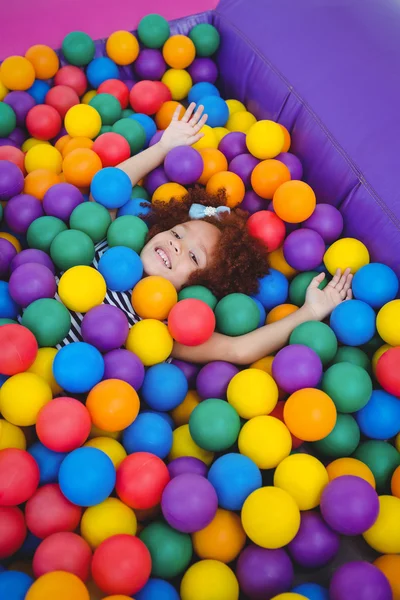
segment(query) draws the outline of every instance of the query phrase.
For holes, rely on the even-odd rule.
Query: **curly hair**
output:
[[[268,273],[268,260],[266,248],[256,239],[249,234],[246,225],[248,213],[238,208],[233,208],[229,214],[225,213],[218,217],[205,217],[203,220],[217,227],[221,233],[214,260],[207,268],[193,274],[184,287],[195,285],[204,285],[218,298],[236,292],[247,294],[258,293],[258,279]],[[217,195],[210,195],[204,188],[197,186],[190,189],[183,199],[172,198],[168,203],[161,201],[154,201],[151,206],[151,213],[145,217],[150,226],[147,241],[158,234],[190,220],[189,211],[192,204],[196,203],[205,206],[217,207],[228,204],[224,189],[220,190]]]

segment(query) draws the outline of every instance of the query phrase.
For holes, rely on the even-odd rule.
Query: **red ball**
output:
[[[67,86],[73,89],[80,97],[84,94],[87,88],[87,79],[85,74],[83,70],[76,66],[68,65],[63,67],[59,70],[55,76],[54,81],[55,85],[60,85]]]
[[[32,136],[40,140],[49,140],[55,137],[60,131],[62,124],[60,115],[54,107],[43,104],[34,106],[28,113],[26,119],[26,126],[31,136]]]
[[[107,93],[117,98],[121,105],[121,108],[124,109],[128,107],[129,101],[129,89],[126,84],[119,80],[115,79],[110,79],[103,82],[98,88],[97,93]]]
[[[38,345],[35,337],[30,330],[18,324],[7,324],[0,327],[0,373],[4,375],[14,375],[25,371],[32,365],[36,358],[38,350]]]
[[[137,83],[133,86],[130,92],[130,103],[132,108],[137,112],[149,115],[155,114],[161,107],[164,102],[171,100],[172,97],[169,88],[161,82],[157,81],[149,81],[145,80]]]
[[[55,399],[42,408],[38,416],[36,427],[36,431],[40,441],[48,448],[56,452],[69,452],[82,446],[89,436],[91,425],[91,418],[88,410],[83,404],[74,398],[66,397],[61,397]]]
[[[83,538],[76,534],[71,532],[60,532],[51,535],[41,542],[34,555],[32,565],[35,579],[49,572],[58,571],[65,571],[76,575],[84,582],[89,579],[92,552],[90,546]]]
[[[383,354],[378,360],[376,368],[376,376],[378,381],[385,391],[400,398],[400,347],[395,347],[387,350]]]
[[[0,146],[0,160],[7,160],[14,163],[19,167],[25,177],[26,172],[24,164],[25,156],[24,152],[18,148],[11,146]]]
[[[150,553],[144,543],[137,537],[124,534],[120,534],[111,537],[102,542],[94,552],[92,564],[92,576],[97,586],[104,592],[108,594],[122,594],[130,596],[142,589],[147,582],[150,576],[152,562]]]
[[[26,525],[31,532],[38,537],[43,539],[55,533],[66,531],[73,531],[78,527],[83,510],[66,499],[62,493],[58,484],[48,484],[39,488],[26,505],[25,511]]]
[[[71,107],[80,103],[79,97],[77,93],[73,88],[66,85],[57,85],[50,89],[46,96],[45,101],[46,104],[56,109],[62,119],[64,118],[66,113]]]
[[[108,132],[99,136],[95,141],[92,148],[94,152],[98,155],[101,160],[103,167],[113,167],[129,158],[131,153],[128,141],[120,134],[112,132]]]
[[[9,557],[19,550],[25,539],[27,532],[23,513],[19,508],[13,507],[0,507],[0,560]]]
[[[14,448],[8,448],[0,451],[0,506],[15,506],[26,502],[35,492],[39,483],[40,474],[38,466],[33,457],[27,451]]]
[[[285,224],[274,212],[263,210],[252,214],[247,222],[248,232],[254,237],[259,239],[267,248],[268,252],[272,252],[280,247],[284,240],[286,233]]]
[[[126,504],[132,508],[137,509],[149,509],[159,504],[164,489],[170,480],[170,476],[167,468],[164,462],[158,457],[150,453],[144,452],[136,452],[126,457],[121,463],[117,471],[116,482],[116,492],[120,499]]]
[[[285,401],[281,400],[282,401],[278,401],[278,402],[273,410],[269,415],[278,419],[282,422],[284,423],[284,411]],[[292,434],[291,433],[292,443],[292,448],[295,449],[299,448],[303,443],[303,441]]]
[[[196,346],[205,343],[212,335],[215,329],[216,322],[214,313],[210,307],[203,301],[196,299],[185,299],[178,302],[171,310],[168,317],[168,328],[172,336],[177,342],[187,346]]]

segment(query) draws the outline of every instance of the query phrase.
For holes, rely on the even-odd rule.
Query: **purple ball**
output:
[[[169,179],[182,185],[189,185],[195,183],[202,174],[204,165],[203,160],[199,152],[190,146],[179,146],[169,151],[165,159],[164,164],[165,173]]]
[[[231,363],[223,361],[213,361],[204,366],[200,371],[197,377],[196,384],[198,394],[203,399],[216,398],[225,399],[228,386],[231,380],[239,371],[239,369]]]
[[[247,211],[251,214],[253,214],[258,211],[268,209],[268,201],[267,201],[259,196],[252,190],[248,190],[245,194],[244,198],[240,206],[241,209]]]
[[[218,69],[216,63],[212,59],[200,57],[195,59],[189,67],[188,70],[194,84],[201,82],[208,82],[214,84],[217,79],[218,75]]]
[[[247,153],[236,156],[229,164],[228,170],[238,175],[242,180],[246,188],[251,187],[251,176],[252,172],[255,167],[259,162],[259,160],[250,154]]]
[[[340,544],[340,536],[329,528],[322,518],[317,512],[309,511],[301,512],[301,521],[299,530],[295,537],[288,545],[288,550],[291,556],[296,563],[305,568],[319,568],[329,563],[335,557],[339,550]]]
[[[0,160],[0,200],[8,200],[22,192],[24,185],[24,177],[19,167],[10,161],[4,160]]]
[[[19,147],[22,146],[22,145],[27,138],[27,134],[26,133],[22,128],[18,127],[17,126],[9,136],[9,139],[16,143]]]
[[[122,310],[115,306],[107,304],[103,304],[90,309],[84,316],[81,326],[81,332],[84,341],[94,346],[101,352],[107,352],[121,347],[125,342],[129,332],[129,324],[126,316]]]
[[[259,547],[255,545],[251,545],[244,549],[240,555],[237,563],[236,572],[240,587],[243,593],[252,600],[269,600],[279,594],[289,591],[292,586],[294,575],[293,567],[290,559],[284,549],[267,549]]]
[[[55,268],[53,263],[49,256],[43,251],[38,249],[26,249],[17,254],[12,261],[10,266],[11,272],[15,271],[18,267],[24,264],[30,263],[34,263],[41,264],[48,268],[55,275]]]
[[[200,370],[200,366],[196,364],[183,361],[176,359],[172,359],[172,363],[180,369],[184,374],[188,382],[189,389],[192,389],[196,387],[196,379],[198,374]]]
[[[137,82],[132,79],[123,79],[123,83],[127,86],[129,91],[130,91],[135,84]]]
[[[5,146],[9,146],[18,148],[18,144],[14,142],[11,138],[0,138],[0,147]]]
[[[225,156],[229,163],[238,155],[247,153],[246,139],[246,135],[241,132],[231,132],[224,136],[220,142],[218,148]]]
[[[321,264],[325,251],[325,246],[324,241],[320,234],[313,230],[304,228],[305,229],[298,229],[289,234],[284,243],[283,247],[284,257],[291,267],[299,271],[306,271],[313,270]]]
[[[200,530],[206,527],[214,518],[218,507],[218,499],[214,488],[206,478],[200,475],[191,473],[186,473],[176,477],[169,482],[165,488],[162,496],[161,503],[162,512],[164,517],[170,526],[179,531],[186,533],[192,533]]]
[[[164,132],[164,130],[158,130],[152,137],[150,140],[149,145],[149,147],[154,145],[159,142]]]
[[[146,176],[144,184],[147,191],[152,196],[156,189],[162,185],[170,181],[166,174],[163,166],[161,165],[153,170]]]
[[[272,374],[278,386],[286,392],[290,394],[301,389],[317,387],[322,377],[323,369],[321,360],[317,353],[309,347],[298,344],[294,344],[286,347],[279,351],[275,357],[272,366]]]
[[[44,298],[53,298],[56,292],[57,287],[54,275],[48,268],[41,264],[35,263],[27,263],[20,266],[13,271],[9,281],[9,291],[11,296],[16,303],[25,308],[36,300]]]
[[[392,600],[393,598],[391,587],[385,575],[374,565],[363,561],[354,561],[343,565],[336,570],[331,580],[329,591],[329,596],[330,600]]]
[[[160,50],[154,49],[142,49],[134,64],[134,70],[136,74],[140,79],[153,81],[160,80],[166,71],[167,67],[162,54]]]
[[[350,475],[345,475],[332,480],[325,488],[321,496],[320,508],[323,517],[329,526],[335,531],[344,535],[352,536],[361,535],[375,523],[379,513],[379,502],[378,495],[374,488],[366,481],[362,478]]]
[[[43,201],[43,207],[46,215],[56,217],[68,223],[68,221],[74,209],[84,201],[83,195],[78,188],[71,184],[67,183],[59,183],[52,186],[45,194]]]
[[[44,215],[42,204],[38,199],[31,195],[25,194],[20,194],[10,199],[6,205],[4,213],[6,221],[13,232],[21,234],[25,234],[33,221],[38,218]]]
[[[301,162],[298,157],[293,154],[288,152],[284,152],[276,156],[276,160],[278,160],[285,164],[289,170],[292,180],[301,180],[303,176],[303,168]]]
[[[207,474],[207,466],[200,460],[194,457],[187,456],[183,456],[173,460],[168,465],[168,469],[171,479],[183,474],[189,473],[199,475],[205,477]]]
[[[17,254],[17,251],[13,244],[4,238],[0,238],[0,278],[7,277],[10,269],[10,265],[12,261]]]
[[[127,382],[137,391],[142,387],[145,374],[145,369],[139,358],[133,353],[124,349],[118,349],[108,352],[104,357],[105,370],[103,379],[119,379]]]
[[[18,126],[23,127],[25,126],[25,120],[28,113],[36,104],[35,100],[30,94],[25,91],[12,91],[4,98],[4,102],[13,108],[16,115],[17,123]]]
[[[315,231],[320,234],[326,244],[330,244],[338,239],[342,233],[344,224],[342,215],[338,209],[329,204],[317,204],[313,213],[302,225],[307,228]]]
[[[59,139],[65,135],[67,135],[67,132],[65,127],[62,127],[58,134],[53,138],[52,143],[55,144]]]

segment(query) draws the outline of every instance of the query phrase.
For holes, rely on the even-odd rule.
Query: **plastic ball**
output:
[[[187,473],[176,477],[169,482],[164,491],[162,497],[161,505],[164,517],[171,527],[186,533],[192,533],[200,530],[207,526],[214,518],[217,510],[218,502],[216,493],[213,487],[204,477],[195,474]]]
[[[238,175],[242,180],[246,188],[249,188],[251,185],[251,176],[252,172],[258,163],[258,160],[250,154],[244,154],[237,156],[230,162],[228,170]],[[215,132],[218,128],[214,128]]]
[[[357,412],[356,419],[361,431],[368,438],[384,440],[394,437],[399,433],[400,429],[399,418],[400,420],[400,407],[398,402],[398,398],[382,390],[374,390],[367,404]]]
[[[57,110],[51,106],[47,105],[35,105],[29,112],[26,119],[26,126],[30,134],[37,139],[44,140],[49,140],[55,137],[59,132],[61,128],[61,118]]]
[[[201,128],[200,133],[204,136],[194,144],[193,143],[193,147],[197,150],[208,148],[217,148],[219,143],[219,139],[216,133],[216,130],[210,127],[206,124]]]
[[[329,247],[324,256],[324,262],[326,267],[333,276],[338,268],[343,271],[347,268],[351,268],[351,273],[355,273],[370,262],[369,252],[364,244],[359,240],[352,238],[343,238],[336,241]]]
[[[88,148],[76,148],[65,157],[63,164],[63,170],[66,182],[81,187],[85,187],[90,186],[92,180],[96,173],[101,170],[102,166],[100,159],[94,151]]]
[[[45,102],[45,98],[47,94],[50,89],[50,85],[46,82],[41,80],[35,79],[33,84],[27,91],[34,99],[37,104],[42,104]],[[57,79],[58,74],[57,72],[56,77]],[[82,73],[83,77],[85,75]]]
[[[106,285],[103,277],[94,268],[86,266],[75,266],[64,273],[59,282],[58,293],[63,304],[70,310],[83,313],[102,303],[106,294]]]
[[[343,565],[336,570],[330,582],[329,597],[333,600],[344,600],[351,596],[361,598],[370,596],[382,600],[389,600],[393,597],[390,585],[384,574],[376,567],[368,562],[358,561],[350,562]]]
[[[62,51],[65,58],[71,65],[84,66],[88,64],[93,59],[95,52],[95,46],[93,41],[88,34],[80,31],[74,31],[65,36],[62,43]]]
[[[159,457],[147,452],[135,452],[122,461],[117,471],[116,490],[118,497],[126,504],[132,508],[137,509],[149,509],[159,504],[164,490],[170,480],[170,478],[167,467]]]
[[[284,459],[277,467],[274,474],[274,485],[288,492],[296,502],[300,510],[309,510],[319,505],[322,492],[329,481],[327,472],[323,464],[314,457],[306,454],[294,454]]]
[[[251,127],[257,123],[256,117],[251,113],[247,111],[239,111],[230,115],[230,116],[226,124],[227,129],[232,132],[240,132],[244,134],[248,133]]]
[[[236,578],[231,569],[225,564],[215,560],[203,560],[189,567],[182,580],[180,592],[182,600],[207,600],[214,594],[221,600],[238,600],[239,596],[239,586]]]
[[[251,175],[251,185],[255,192],[262,198],[271,200],[279,187],[290,180],[291,177],[288,168],[281,162],[277,160],[265,160],[256,165]],[[274,205],[275,212],[278,213]]]
[[[258,239],[266,246],[268,251],[272,252],[281,246],[284,240],[286,233],[284,222],[274,213],[266,210],[262,210],[256,212],[249,217],[247,224],[249,234]]]
[[[391,586],[393,595],[393,600],[398,600],[400,593],[399,568],[399,563],[400,561],[397,555],[386,554],[377,558],[373,564],[385,575],[389,582]]]
[[[1,160],[0,163],[0,200],[8,200],[22,192],[24,185],[24,179],[20,169],[14,163],[7,160]]]
[[[94,98],[90,100],[89,105],[97,111],[101,117],[101,121],[103,126],[108,125],[113,125],[117,120],[121,118],[122,111],[120,101],[112,95],[107,93],[98,93]]]
[[[208,116],[207,122],[209,126],[214,127],[223,127],[226,123],[229,117],[229,110],[225,100],[215,95],[205,95],[200,98],[198,102],[204,106],[204,111]]]
[[[166,86],[170,93],[170,97],[174,100],[178,101],[186,98],[192,85],[192,80],[189,74],[186,70],[182,69],[168,69],[164,74],[161,81]]]
[[[400,312],[400,300],[394,300],[384,305],[379,311],[376,322],[378,333],[384,341],[392,346],[396,346],[400,345],[400,328],[399,324]]]
[[[51,535],[41,542],[34,555],[32,566],[36,579],[46,573],[57,571],[72,573],[85,582],[89,577],[89,573],[92,556],[91,550],[89,546],[81,537],[74,533],[70,532],[60,532]]]
[[[35,460],[39,468],[40,474],[40,478],[39,482],[42,487],[45,484],[58,482],[59,467],[66,456],[67,453],[55,452],[47,448],[40,442],[35,442],[29,449],[29,454],[31,454]]]
[[[71,107],[65,115],[65,127],[68,134],[72,137],[86,137],[92,139],[98,135],[101,125],[101,119],[99,113],[91,106],[83,104],[79,104],[79,105]]]
[[[93,147],[94,152],[99,156],[104,167],[113,167],[126,160],[130,157],[130,147],[128,141],[122,136],[114,132],[110,132],[101,135],[95,139]]]
[[[295,269],[301,271],[308,271],[314,269],[320,265],[325,251],[325,245],[321,236],[313,230],[304,228],[296,230],[289,234],[284,243],[283,250],[285,258],[289,265]]]
[[[96,243],[103,239],[111,222],[111,218],[109,213],[106,208],[96,203],[86,202],[76,207],[71,214],[70,219],[70,227],[87,233],[94,243]]]
[[[290,433],[285,424],[277,418],[269,416],[259,416],[251,419],[243,426],[240,433],[238,442],[239,450],[242,454],[253,460],[256,465],[261,469],[268,469],[275,468],[285,458],[289,455],[292,448],[292,441]]]
[[[131,106],[135,112],[151,115],[157,113],[165,102],[171,100],[171,93],[166,84],[158,81],[142,81],[135,84],[131,90],[129,98]],[[191,77],[187,74],[189,78]]]
[[[195,552],[200,559],[211,559],[220,561],[224,563],[229,563],[237,557],[245,544],[246,536],[241,524],[240,517],[232,512],[221,509],[218,509],[214,518],[205,528],[193,534],[193,544]]]
[[[31,373],[20,373],[11,377],[2,385],[0,395],[0,402],[1,412],[4,418],[11,423],[18,426],[24,426],[35,425],[40,409],[52,400],[52,392],[50,387],[47,382],[35,374]]]
[[[97,384],[89,393],[86,402],[86,406],[94,425],[106,431],[120,431],[130,425],[136,418],[139,411],[139,398],[134,388],[124,381],[116,379],[108,379]]]
[[[299,530],[293,540],[289,543],[288,548],[291,557],[295,560],[297,564],[303,568],[320,568],[328,564],[337,555],[340,545],[340,536],[327,525],[319,513],[312,511],[306,511],[301,513],[301,521]]]
[[[278,216],[288,223],[299,223],[309,218],[312,214],[316,206],[316,197],[314,192],[309,185],[301,181],[287,181],[280,186],[275,192],[273,198],[273,204],[274,210]],[[310,230],[315,231],[311,227]],[[318,231],[315,232],[320,235]]]
[[[3,506],[15,506],[29,500],[37,489],[39,482],[39,469],[35,461],[31,455],[24,450],[14,448],[2,449],[0,455],[0,481],[2,482],[0,486],[0,504]]]
[[[317,441],[327,436],[333,429],[335,425],[337,415],[336,408],[331,398],[323,392],[317,389],[305,388],[295,392],[290,396],[286,402],[284,412],[284,420],[290,432],[300,439],[307,441]]]
[[[193,103],[200,104],[203,97],[208,97],[213,96],[220,97],[220,92],[216,86],[211,83],[207,82],[201,82],[194,84],[189,93],[188,98],[189,103]]]
[[[158,130],[164,130],[168,127],[177,108],[179,105],[181,108],[177,119],[181,119],[184,114],[185,110],[183,106],[177,102],[170,100],[171,101],[164,102],[160,108],[157,112],[155,116],[155,120]]]
[[[158,14],[148,14],[140,20],[138,27],[138,36],[141,42],[148,48],[160,48],[166,42],[170,35],[170,30],[168,22],[165,18]]]
[[[241,553],[237,565],[236,572],[241,590],[250,598],[255,599],[274,596],[279,593],[290,588],[292,584],[294,575],[292,563],[286,552],[282,549],[270,550],[253,545],[250,545]]]
[[[50,449],[57,452],[68,452],[81,446],[89,436],[91,425],[90,415],[87,409],[78,401],[72,398],[64,397],[56,399],[44,407],[39,414],[36,425],[36,431],[41,442]]]
[[[189,68],[189,73],[192,78],[193,83],[196,84],[200,82],[208,82],[212,84],[216,82],[218,75],[218,69],[215,63],[212,59],[199,57],[195,59],[192,63]]]
[[[52,298],[56,291],[56,284],[54,276],[50,270],[42,264],[34,263],[20,265],[12,274],[9,283],[10,296],[22,307],[26,307],[36,300],[43,298]]]
[[[178,298],[177,293],[172,283],[160,276],[150,276],[137,283],[132,292],[132,305],[135,312],[145,319],[156,319],[163,320],[167,318],[172,308],[177,302]]]
[[[24,194],[29,194],[35,197],[40,200],[43,200],[45,193],[54,185],[60,183],[60,176],[46,169],[38,169],[28,174],[25,179],[24,190]]]
[[[321,440],[315,442],[315,449],[322,454],[331,457],[341,457],[351,455],[356,449],[360,441],[360,429],[356,421],[351,415],[345,414],[338,414],[336,423],[334,428],[328,436]]]
[[[68,183],[60,183],[51,187],[46,193],[43,200],[43,207],[47,215],[56,217],[64,221],[68,221],[74,209],[82,203],[84,199],[81,192],[74,186]]]
[[[160,80],[162,76],[165,72],[167,67],[162,54],[159,50],[153,49],[148,49],[144,48],[141,51],[134,64],[134,70],[137,76],[141,79],[154,81],[155,80]]]
[[[145,245],[145,241],[148,231],[148,227],[140,218],[129,215],[124,215],[112,222],[107,232],[107,241],[110,248],[117,246],[125,246],[132,249],[139,254]]]
[[[0,451],[9,448],[14,448],[22,450],[26,450],[26,439],[23,431],[18,427],[10,423],[4,419],[0,419]]]
[[[0,281],[0,317],[3,318],[16,319],[20,311],[20,307],[14,301],[11,297],[9,291],[9,284],[4,281]]]
[[[135,390],[139,390],[144,380],[144,367],[137,356],[127,350],[118,349],[107,353],[104,357],[105,368],[104,379],[119,379],[125,381],[131,385]]]
[[[202,448],[212,451],[218,451],[226,450],[235,443],[238,437],[240,429],[240,418],[234,408],[222,400],[216,399],[208,399],[199,404],[192,413],[189,420],[189,427],[190,433],[194,441]]]
[[[35,106],[35,101],[30,94],[24,91],[14,91],[8,93],[4,100],[4,104],[1,104],[1,121],[0,128],[2,131],[3,135],[10,135],[13,131],[16,125],[20,127],[24,127],[27,114],[32,107]],[[12,111],[8,110],[4,105],[5,104],[12,108]],[[12,137],[10,138],[14,141],[18,141]],[[10,127],[13,123],[14,127]]]
[[[237,174],[227,171],[221,171],[211,176],[207,183],[206,188],[207,193],[214,195],[218,194],[219,190],[224,189],[227,199],[227,207],[233,208],[239,204],[243,200],[245,192],[245,187],[243,182]]]
[[[200,300],[188,298],[188,299],[179,301],[171,310],[168,316],[168,328],[173,338],[179,343],[189,346],[194,346],[205,343],[212,335],[215,329],[215,317],[211,308],[204,302]]]
[[[223,153],[219,150],[215,148],[202,148],[199,152],[203,161],[203,169],[201,174],[197,181],[205,186],[210,178],[215,174],[223,171],[227,171],[228,167],[228,163]]]
[[[257,293],[254,297],[259,300],[266,310],[268,311],[281,304],[285,303],[288,295],[289,284],[285,276],[275,269],[270,269],[269,273],[259,280],[259,289]]]
[[[273,308],[268,314],[266,320],[266,324],[274,323],[292,314],[298,310],[297,306],[290,304],[283,304]],[[265,320],[260,324],[264,325]]]
[[[101,56],[93,59],[87,66],[86,73],[88,80],[90,84],[93,88],[97,88],[105,81],[109,79],[119,79],[119,71],[117,65],[110,58]]]
[[[15,164],[20,168],[21,172],[25,175],[24,160],[24,153],[20,150],[12,146],[6,145],[8,146],[0,146],[0,160],[6,160]]]
[[[166,175],[171,180],[183,185],[194,184],[199,178],[203,171],[203,161],[201,155],[198,151],[191,147],[180,146],[169,151],[166,157],[164,165]]]
[[[1,327],[0,332],[0,373],[7,375],[14,375],[27,370],[33,363],[37,355],[38,346],[35,338],[27,328],[20,325],[9,324]]]
[[[160,410],[164,411],[171,410],[182,403],[188,391],[187,381],[181,370],[173,364],[163,363],[151,367],[147,370],[141,392],[143,398],[149,407],[155,410]]]
[[[288,343],[306,346],[313,350],[319,357],[323,365],[326,365],[332,361],[336,355],[338,346],[336,337],[332,330],[325,323],[309,321],[298,326],[293,330]]]
[[[152,199],[153,203],[155,201],[169,202],[173,198],[177,200],[181,199],[182,197],[186,196],[187,192],[186,188],[176,183],[171,182],[163,184],[158,187],[153,194]]]
[[[135,324],[130,330],[126,343],[126,348],[138,356],[142,363],[146,366],[150,366],[165,361],[171,353],[173,345],[173,340],[166,326],[162,323],[154,319],[147,319]]]
[[[313,214],[303,223],[304,227],[317,231],[322,237],[326,244],[330,244],[339,238],[343,229],[343,218],[339,210],[330,204],[319,203],[315,207]]]
[[[213,311],[217,303],[217,299],[212,292],[205,287],[200,285],[194,285],[183,288],[179,293],[178,298],[179,301],[187,299],[196,299],[201,301],[207,304]]]
[[[0,574],[0,596],[8,599],[9,600],[23,600],[34,581],[32,577],[23,572],[15,570],[8,570]]]
[[[299,585],[292,589],[296,594],[300,594],[309,600],[329,600],[328,590],[320,585],[315,583],[307,583]],[[292,600],[296,600],[295,598]]]
[[[131,119],[138,122],[144,129],[146,134],[146,145],[149,145],[150,141],[157,132],[157,128],[155,123],[153,119],[147,115],[139,113],[134,113],[136,114],[131,115]]]
[[[11,56],[3,60],[1,67],[1,79],[3,84],[10,90],[26,90],[31,87],[35,79],[35,71],[31,62],[26,58],[19,56]]]
[[[164,59],[169,66],[175,69],[186,69],[193,61],[196,54],[196,50],[194,44],[191,39],[184,35],[172,35],[165,43],[162,51]]]
[[[25,522],[24,515],[20,509],[16,507],[8,507],[0,506],[0,529],[2,533],[0,541],[0,558],[2,559],[11,556],[20,549],[25,539],[27,532]]]
[[[86,509],[83,515],[81,523],[81,533],[84,539],[94,549],[98,547],[103,541],[115,535],[123,534],[135,536],[137,527],[137,521],[133,510],[115,498],[108,498],[96,506],[90,507]]]
[[[181,574],[186,568],[190,562],[192,555],[192,543],[189,535],[183,533],[171,528],[168,524],[162,521],[157,521],[147,525],[140,534],[140,538],[147,547],[151,555],[152,563],[152,576],[169,579]]]
[[[278,400],[278,388],[272,377],[268,374],[258,369],[253,369],[249,368],[242,371],[234,375],[227,388],[227,397],[229,402],[242,418],[249,419],[259,416],[269,414],[275,406]]]
[[[171,479],[179,475],[186,473],[192,473],[204,476],[207,474],[207,466],[200,460],[193,457],[181,457],[176,459],[175,459],[169,463],[168,468],[169,474],[170,472]]]
[[[122,461],[127,455],[122,445],[116,440],[109,437],[101,436],[92,439],[85,443],[85,446],[96,448],[104,452],[111,460],[116,470]]]
[[[55,75],[59,67],[59,60],[55,51],[48,46],[39,44],[37,45],[31,46],[25,54],[25,58],[29,60],[34,67],[36,78],[42,80],[50,79]]]
[[[272,367],[272,374],[278,386],[289,394],[305,388],[317,387],[322,377],[323,370],[321,360],[316,352],[307,346],[293,344],[279,351],[274,359]]]
[[[54,533],[65,531],[73,531],[77,528],[81,518],[81,508],[71,503],[63,494],[57,484],[48,484],[38,488],[35,494],[31,497],[26,506],[25,511],[26,523],[29,530],[38,537],[45,538]]]
[[[202,57],[207,57],[213,55],[218,49],[220,41],[220,36],[218,30],[211,24],[202,23],[195,26],[190,30],[189,36],[196,48],[196,55]]]
[[[61,388],[69,392],[76,393],[86,393],[102,379],[104,372],[104,361],[99,351],[93,346],[84,342],[75,342],[61,348],[54,360],[53,367],[54,377]]]
[[[76,600],[89,600],[89,593],[85,585],[76,575],[62,571],[54,571],[41,576],[33,583],[26,596],[26,600],[52,600],[55,596],[59,600],[68,600],[73,597]]]
[[[367,465],[372,472],[376,482],[376,486],[379,491],[385,490],[389,488],[392,475],[395,470],[400,464],[400,453],[390,444],[386,442],[378,440],[371,440],[361,443],[355,452],[354,457]]]
[[[326,467],[330,481],[344,475],[351,475],[362,478],[368,482],[375,489],[375,479],[371,470],[366,464],[354,458],[343,457],[335,460],[329,464]]]
[[[257,305],[250,297],[240,293],[234,293],[226,296],[219,301],[215,309],[215,313],[217,328],[223,334],[233,336],[239,336],[249,332],[257,328],[259,320],[259,311]]]
[[[375,326],[376,315],[373,309],[367,304],[360,300],[350,300],[337,306],[332,313],[330,319],[330,325],[339,341],[343,344],[351,346],[358,346],[366,343],[371,340],[376,331]]]
[[[93,178],[91,184],[91,192],[95,201],[110,209],[119,208],[125,204],[130,199],[131,189],[131,182],[128,176],[122,170],[112,167],[107,167],[99,171]]]
[[[58,301],[51,299],[39,299],[32,303],[25,311],[21,323],[35,335],[39,346],[54,346],[60,343],[67,335],[69,331],[71,323],[70,315],[66,308]]]
[[[301,180],[303,177],[303,167],[301,162],[298,157],[291,153],[287,152],[282,152],[275,158],[284,163],[288,168],[291,175],[291,180]]]
[[[162,417],[157,414],[149,413],[143,413],[124,431],[122,441],[123,445],[129,454],[136,452],[148,452],[157,456],[162,459],[166,458],[172,446],[172,431],[170,426]]]
[[[398,526],[398,517],[400,513],[400,499],[393,496],[384,495],[379,497],[379,513],[374,523],[368,530],[362,534],[367,543],[376,551],[385,554],[398,554],[400,545],[400,529]]]
[[[108,79],[99,85],[96,93],[107,97],[111,96],[119,102],[120,108],[125,109],[128,107],[129,101],[129,93],[130,89],[126,84],[126,83],[117,79]],[[119,111],[120,117],[124,115]],[[95,104],[92,105],[97,108]],[[103,126],[107,124],[104,122]],[[116,111],[116,108],[113,109]]]
[[[381,386],[390,394],[392,394],[397,397],[400,397],[400,382],[398,368],[400,357],[400,348],[388,348],[377,361],[376,370],[376,377]]]
[[[249,127],[247,131],[246,142],[247,147],[251,154],[257,158],[263,160],[273,158],[279,154],[282,151],[284,143],[284,136],[281,127],[275,122],[267,120],[261,120]],[[242,113],[237,113],[235,114],[239,115]]]
[[[139,45],[137,40],[133,34],[127,31],[120,30],[111,34],[107,40],[106,45],[106,51],[109,58],[119,65],[129,65],[135,61],[139,54]]]

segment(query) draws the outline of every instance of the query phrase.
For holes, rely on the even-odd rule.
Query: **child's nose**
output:
[[[175,239],[169,241],[169,243],[173,252],[177,255],[180,255],[182,249],[181,244],[179,239],[175,238]]]

